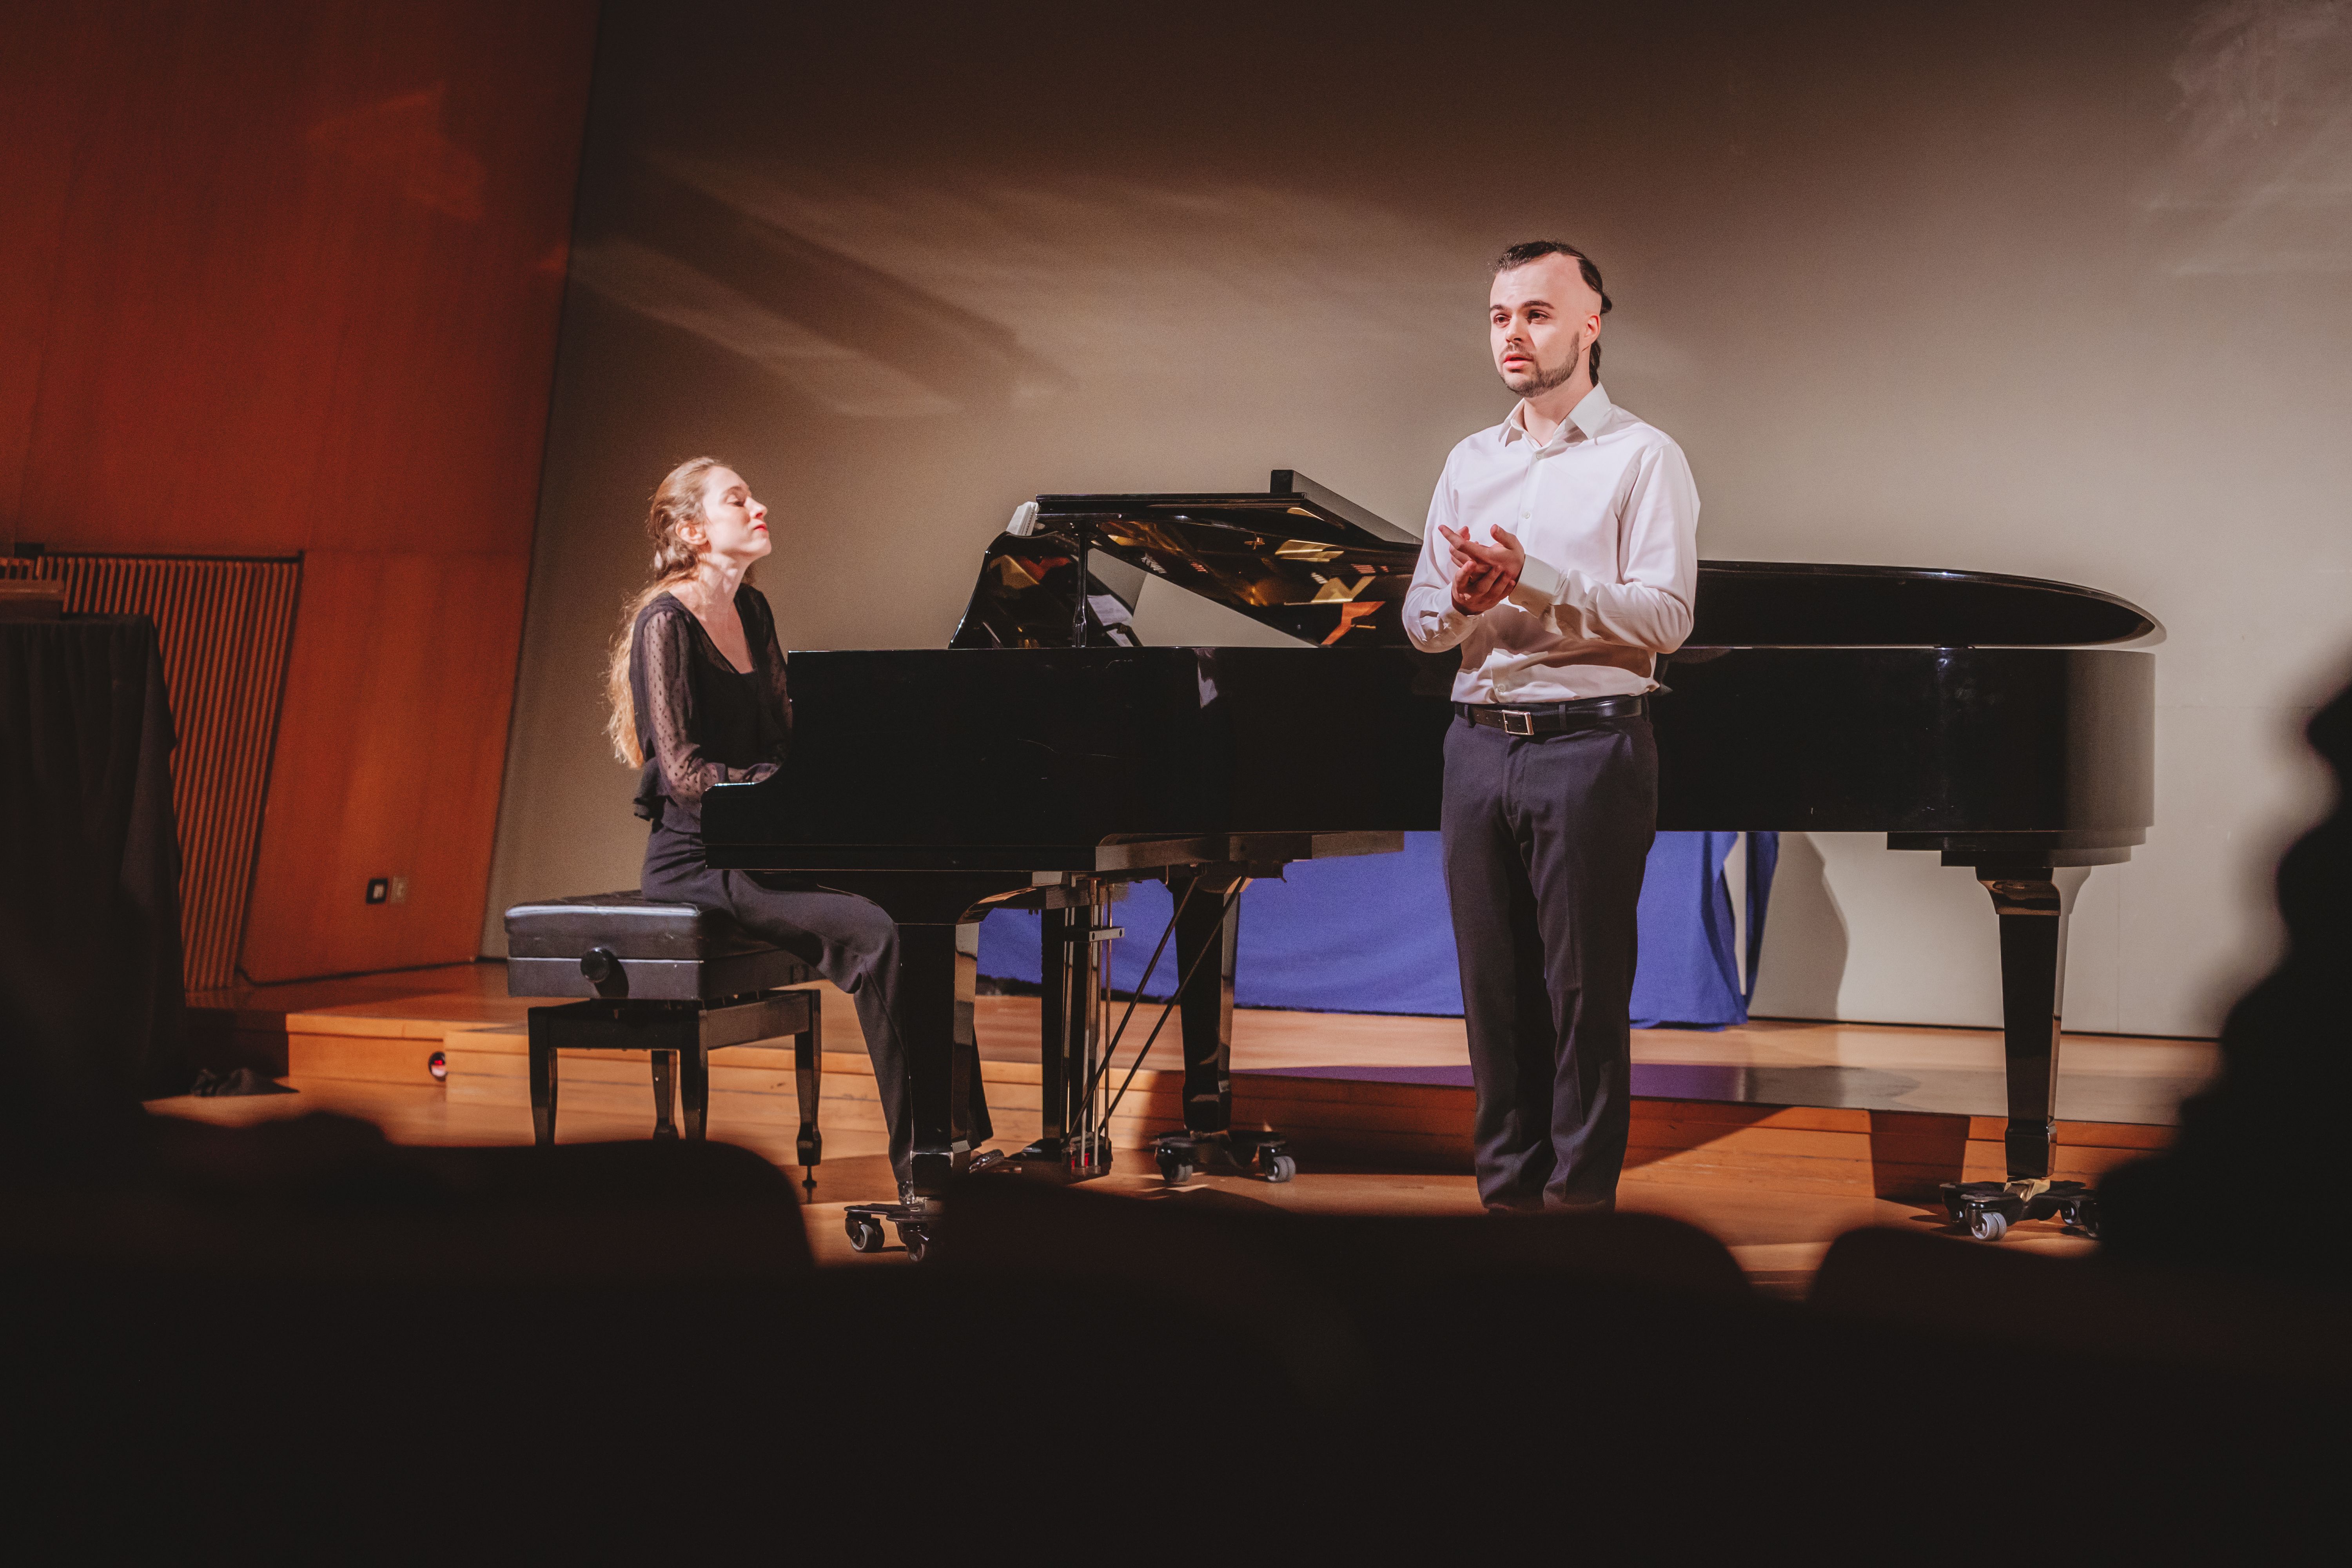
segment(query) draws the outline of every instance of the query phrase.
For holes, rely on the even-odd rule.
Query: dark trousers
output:
[[[1443,819],[1445,875],[1458,953],[1476,1100],[1473,1140],[1480,1195],[1491,1208],[1613,1205],[1630,1127],[1630,999],[1636,958],[1638,900],[1656,821],[1656,758],[1650,720],[1638,715],[1603,719],[1561,733],[1516,738],[1458,716],[1446,735]]]
[[[899,969],[897,927],[886,912],[865,899],[770,874],[709,868],[698,836],[681,832],[664,823],[652,829],[641,879],[645,896],[726,912],[748,931],[787,950],[853,997],[875,1075],[887,1130],[892,1167],[902,1185],[909,1176],[912,1124],[907,1051],[896,1029],[894,1008]],[[968,1063],[973,1143],[993,1135],[976,1059]]]

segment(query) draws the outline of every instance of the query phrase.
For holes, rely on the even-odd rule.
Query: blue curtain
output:
[[[1237,1004],[1299,1010],[1458,1016],[1462,1013],[1457,963],[1444,887],[1438,834],[1409,834],[1402,854],[1293,863],[1284,879],[1255,881],[1242,895]],[[1639,913],[1641,954],[1632,1004],[1635,1026],[1717,1028],[1746,1022],[1777,848],[1777,834],[1749,835],[1748,992],[1739,985],[1730,893],[1723,867],[1738,836],[1728,833],[1661,833],[1650,857]],[[1113,944],[1111,973],[1116,988],[1164,997],[1179,981],[1172,941],[1147,981],[1145,969],[1173,908],[1165,885],[1143,882],[1114,911],[1128,936]],[[1032,911],[1001,910],[988,916],[981,930],[980,973],[1034,984],[1040,979],[1040,921]]]

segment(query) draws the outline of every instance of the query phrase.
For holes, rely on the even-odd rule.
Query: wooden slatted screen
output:
[[[182,852],[182,915],[185,983],[192,991],[232,984],[247,911],[271,752],[284,683],[300,577],[299,559],[240,559],[51,554],[0,561],[0,575],[62,581],[68,613],[145,614],[156,623],[177,742],[172,762],[176,820]]]

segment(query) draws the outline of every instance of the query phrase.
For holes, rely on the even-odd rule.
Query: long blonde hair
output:
[[[697,546],[685,536],[686,526],[701,519],[701,490],[710,471],[727,466],[719,458],[702,455],[677,465],[653,492],[646,526],[653,546],[652,578],[625,606],[608,660],[606,686],[609,713],[607,730],[616,755],[631,767],[641,766],[645,759],[637,735],[630,676],[633,633],[637,616],[654,598],[695,576],[700,556]]]

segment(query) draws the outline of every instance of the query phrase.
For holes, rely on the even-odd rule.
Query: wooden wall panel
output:
[[[17,511],[18,534],[59,548],[123,552],[277,552],[307,547],[496,552],[529,547],[593,32],[593,8],[581,0],[316,5],[286,0],[184,4],[115,7],[108,66],[85,85],[59,239]]]
[[[303,593],[276,751],[276,773],[303,781],[300,789],[271,788],[264,824],[242,968],[256,982],[471,960],[477,951],[529,566],[527,555],[437,555],[316,551],[306,557]],[[406,901],[370,905],[363,900],[369,878],[405,877]]]
[[[496,813],[597,12],[588,0],[63,0],[0,10],[0,540],[39,542],[54,552],[186,555],[305,555],[304,582],[253,890],[244,970],[268,980],[474,956]],[[408,876],[408,902],[368,908],[359,895],[370,874]]]
[[[46,345],[46,321],[61,248],[63,216],[70,184],[79,119],[71,96],[79,75],[73,53],[83,41],[73,23],[75,7],[62,4],[50,7],[19,6],[0,27],[0,205],[7,237],[0,245],[0,547],[15,542],[31,422]]]

